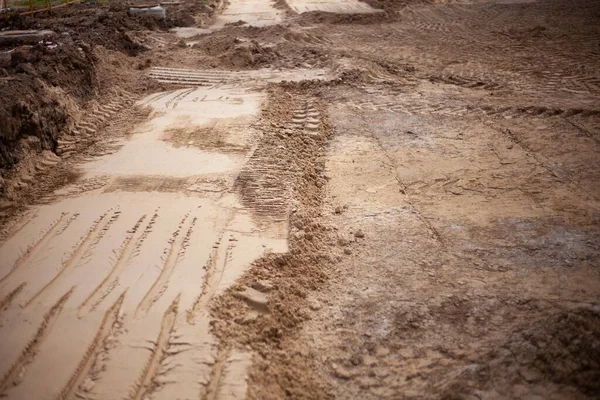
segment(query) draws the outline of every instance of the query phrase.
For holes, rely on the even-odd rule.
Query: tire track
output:
[[[197,89],[194,87],[189,89],[188,89],[181,92],[174,96],[165,103],[166,108],[170,108],[175,109],[179,103],[179,102],[192,93]]]
[[[527,156],[533,159],[535,163],[544,169],[557,180],[570,188],[574,192],[579,191],[584,193],[592,199],[598,200],[597,195],[593,192],[589,191],[585,186],[575,182],[569,174],[564,174],[558,171],[552,166],[552,162],[540,153],[533,150],[516,134],[507,128],[501,129],[495,129],[508,138],[513,143],[521,148]]]
[[[315,106],[314,101],[310,100],[306,100],[301,106],[294,110],[291,123],[291,127],[303,130],[310,134],[316,133],[319,129],[321,125],[321,118],[320,114],[318,110]]]
[[[444,238],[434,225],[423,215],[412,199],[405,184],[401,180],[398,174],[398,167],[394,158],[389,155],[378,138],[372,134],[371,136],[377,145],[379,149],[389,162],[388,168],[389,167],[397,183],[400,192],[404,195],[406,200],[413,212],[426,228],[429,232],[431,236],[442,248],[446,248],[446,244]]]
[[[33,221],[38,215],[38,210],[33,212],[29,212],[24,215],[18,219],[13,223],[9,223],[4,226],[0,230],[0,247],[4,245],[6,241],[17,234],[21,231]]]
[[[206,277],[200,294],[192,306],[191,311],[188,315],[188,322],[192,324],[196,313],[206,307],[216,292],[227,266],[230,257],[231,251],[235,246],[233,243],[230,243],[225,246],[225,252],[223,255],[223,261],[220,263],[220,248],[217,248],[215,252],[208,261],[206,268]],[[219,243],[222,239],[222,235],[219,240]]]
[[[49,282],[28,300],[24,305],[24,307],[28,307],[65,274],[65,272],[75,266],[82,260],[89,259],[92,251],[96,244],[99,242],[109,229],[112,224],[117,220],[120,215],[120,211],[115,211],[111,217],[107,217],[110,211],[98,218],[80,243],[75,250],[61,266],[59,271],[50,282]]]
[[[154,224],[157,217],[156,211],[155,213],[145,228],[138,237],[137,234],[139,229],[147,215],[142,216],[128,233],[128,235],[118,251],[116,260],[110,272],[104,279],[82,303],[78,308],[78,316],[80,317],[96,309],[106,296],[111,293],[113,289],[117,286],[119,277],[132,258],[134,257],[134,253],[141,247],[141,243]]]
[[[62,311],[64,305],[74,290],[74,286],[59,299],[45,315],[36,333],[22,352],[21,354],[4,376],[0,382],[0,395],[4,394],[7,389],[19,385],[26,373],[26,367],[34,360],[46,337]]]
[[[146,399],[148,394],[152,392],[154,387],[156,387],[156,383],[153,382],[159,371],[162,362],[168,353],[168,348],[175,322],[177,314],[180,295],[178,295],[166,311],[163,317],[160,330],[157,338],[151,351],[151,356],[144,367],[132,393],[128,396],[128,400],[139,400]]]
[[[0,314],[11,304],[14,299],[22,290],[25,286],[27,282],[24,282],[14,289],[0,301]]]
[[[92,342],[84,354],[79,364],[67,383],[55,399],[60,400],[70,399],[74,400],[82,397],[77,394],[78,389],[84,380],[89,374],[95,359],[98,358],[102,345],[110,334],[114,325],[118,320],[120,310],[126,293],[124,292],[106,312],[102,321]]]
[[[104,128],[111,123],[114,116],[118,114],[121,110],[130,108],[135,102],[135,97],[131,94],[127,92],[114,97],[108,104],[104,104],[91,110],[84,120],[77,122],[71,132],[64,132],[58,140],[57,153],[62,158],[68,158],[83,147],[86,148],[97,141],[97,131]]]
[[[495,117],[507,119],[532,117],[537,118],[547,117],[566,118],[578,115],[582,117],[594,117],[600,114],[600,110],[594,109],[570,108],[563,109],[557,108],[550,108],[542,106],[512,106],[500,107],[489,105],[473,105],[464,103],[460,104],[449,105],[444,103],[433,103],[426,104],[421,101],[409,104],[401,103],[396,100],[387,101],[383,98],[381,102],[376,101],[356,102],[351,100],[346,103],[350,106],[363,110],[380,110],[413,115],[427,115],[432,114],[461,117],[473,115],[480,116]]]
[[[216,400],[219,396],[219,390],[224,373],[227,358],[229,354],[228,350],[224,349],[221,345],[217,351],[217,355],[215,363],[212,370],[208,384],[206,388],[204,396],[200,396],[202,400]]]
[[[193,229],[197,221],[197,218],[193,218],[190,223],[185,235],[180,235],[189,217],[189,211],[183,218],[177,229],[173,234],[170,240],[170,248],[165,250],[165,256],[163,267],[158,277],[150,289],[145,295],[136,310],[136,316],[141,312],[147,312],[167,288],[168,282],[177,264],[185,255]]]
[[[15,263],[11,269],[5,276],[0,279],[0,285],[7,279],[18,269],[27,263],[39,250],[44,248],[47,244],[54,236],[64,232],[64,229],[58,233],[58,228],[60,224],[64,219],[68,213],[62,213],[60,217],[54,222],[50,226],[37,242],[31,245],[19,258]],[[69,220],[66,226],[73,221]]]

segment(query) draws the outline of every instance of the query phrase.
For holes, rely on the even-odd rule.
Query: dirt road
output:
[[[504,398],[591,399],[600,394],[600,147],[600,6],[594,1],[423,2],[295,1],[235,0],[217,7],[213,20],[169,31],[138,31],[127,36],[147,50],[107,103],[92,103],[57,143],[55,152],[44,151],[10,175],[15,193],[30,193],[28,207],[6,219],[0,249],[0,394],[10,399],[305,399]],[[164,89],[140,95],[129,83],[147,81]],[[110,60],[127,71],[129,61]]]

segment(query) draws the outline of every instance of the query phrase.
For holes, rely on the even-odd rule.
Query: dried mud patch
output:
[[[503,388],[500,392],[505,395],[519,397],[523,396],[536,387],[546,393],[559,392],[574,395],[573,389],[592,398],[600,392],[600,309],[580,306],[570,310],[561,311],[523,329],[515,331],[504,344],[486,354],[482,359],[483,363],[474,370],[469,370],[460,375],[446,393],[446,398],[464,397],[477,391],[481,395]]]
[[[317,101],[322,123],[317,134],[309,135],[301,129],[285,128],[293,116],[293,109],[299,106],[312,91],[297,88],[293,90],[272,87],[261,120],[264,135],[254,156],[276,176],[269,183],[270,187],[281,186],[280,190],[273,191],[274,195],[290,192],[290,196],[282,201],[281,207],[273,209],[268,199],[255,198],[253,190],[260,190],[262,177],[242,172],[236,184],[243,201],[263,217],[269,212],[273,218],[289,218],[289,252],[282,255],[268,255],[256,261],[245,275],[223,295],[216,300],[212,309],[214,331],[220,339],[223,347],[251,348],[255,353],[254,362],[250,372],[249,398],[272,399],[285,397],[323,399],[329,397],[326,389],[315,380],[311,373],[314,356],[285,350],[309,316],[310,309],[318,306],[308,300],[309,293],[323,288],[327,283],[331,267],[335,262],[328,253],[326,244],[332,229],[319,223],[321,202],[326,179],[322,174],[324,166],[323,150],[331,131],[324,105]],[[249,287],[264,292],[268,298],[267,306],[268,312],[256,312],[239,295]]]

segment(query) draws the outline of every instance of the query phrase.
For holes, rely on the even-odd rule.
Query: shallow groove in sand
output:
[[[49,282],[27,301],[23,306],[26,307],[33,303],[37,299],[63,276],[65,272],[78,264],[81,260],[89,257],[93,248],[102,238],[106,233],[110,227],[118,218],[121,212],[115,211],[109,219],[108,215],[110,211],[109,210],[96,220],[75,250],[62,265],[59,271],[50,282]]]
[[[202,400],[216,400],[220,397],[219,394],[219,390],[221,386],[222,379],[224,375],[225,365],[226,361],[228,357],[228,351],[223,348],[219,348],[217,352],[217,357],[210,376],[210,380],[206,388],[206,393]]]
[[[25,281],[18,286],[14,289],[0,301],[0,314],[11,304],[14,299],[22,290],[25,287],[26,283]]]
[[[166,257],[160,273],[156,280],[148,292],[147,292],[136,310],[136,315],[141,311],[145,312],[149,311],[152,306],[160,296],[164,290],[177,264],[185,254],[185,250],[189,245],[189,240],[196,222],[198,218],[193,218],[189,224],[188,228],[184,236],[181,234],[189,217],[189,212],[183,218],[179,225],[177,230],[173,234],[170,240],[170,248],[165,251]]]
[[[0,396],[10,387],[18,385],[23,380],[25,373],[25,369],[34,359],[53,325],[56,321],[65,303],[73,292],[74,288],[72,288],[60,298],[45,315],[35,335],[21,353],[21,354],[4,376],[0,382]]]
[[[156,213],[144,230],[137,236],[139,229],[146,217],[146,214],[141,217],[127,234],[127,236],[117,253],[117,258],[110,272],[104,279],[81,304],[78,309],[78,314],[80,317],[85,313],[89,312],[95,309],[112,290],[116,285],[118,278],[133,256],[135,251],[141,246],[140,242],[144,234],[153,224],[156,218]]]
[[[22,266],[26,264],[39,250],[45,247],[45,246],[54,235],[59,233],[57,231],[60,223],[65,219],[66,213],[64,213],[55,221],[54,221],[38,241],[31,245],[16,262],[9,272],[5,276],[0,279],[0,284],[10,277],[14,272]],[[65,230],[61,230],[61,232]]]
[[[193,304],[191,314],[191,321],[196,314],[196,313],[206,307],[216,292],[226,269],[230,254],[231,251],[234,245],[229,243],[227,244],[224,243],[219,245],[219,246],[211,256],[206,267],[206,276],[201,293]],[[221,236],[219,242],[221,241],[223,236]],[[223,258],[221,261],[221,255]]]
[[[56,398],[57,400],[81,398],[77,394],[77,390],[83,381],[89,374],[94,361],[100,351],[100,346],[111,333],[111,329],[113,325],[118,319],[120,309],[126,293],[123,293],[109,309],[107,310],[94,338],[84,355],[76,369],[71,376],[68,382]]]
[[[164,314],[161,325],[160,331],[151,351],[151,355],[144,368],[136,384],[133,392],[128,397],[129,400],[141,400],[146,398],[152,387],[152,382],[159,370],[162,361],[166,355],[170,338],[175,322],[177,314],[180,295],[178,295]]]

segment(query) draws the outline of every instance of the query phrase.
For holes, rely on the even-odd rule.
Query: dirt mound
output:
[[[15,144],[22,138],[31,136],[38,138],[41,149],[52,150],[59,133],[66,123],[69,113],[64,93],[82,101],[88,100],[93,94],[95,78],[93,67],[93,57],[90,48],[84,49],[73,43],[66,42],[51,46],[40,44],[33,46],[22,46],[0,60],[0,73],[5,76],[0,82],[0,90],[3,95],[3,106],[0,110],[0,170],[5,168],[19,161],[21,148]]]
[[[254,68],[271,63],[282,56],[276,50],[270,47],[263,46],[254,40],[227,35],[211,35],[201,40],[197,43],[193,45],[193,49],[200,51],[203,55],[216,58],[219,66],[227,68],[233,67],[236,68]]]
[[[61,34],[69,34],[75,40],[80,40],[92,45],[101,45],[109,49],[123,52],[129,55],[135,55],[147,49],[133,40],[128,33],[137,31],[167,29],[179,26],[192,26],[195,22],[194,15],[198,13],[212,14],[214,10],[209,6],[195,2],[185,2],[179,5],[168,6],[165,20],[159,20],[148,16],[128,14],[128,5],[112,2],[105,6],[96,6],[84,4],[72,5],[68,15],[50,16],[43,14],[37,14],[35,19],[12,14],[9,19],[0,21],[0,29],[49,29]]]

